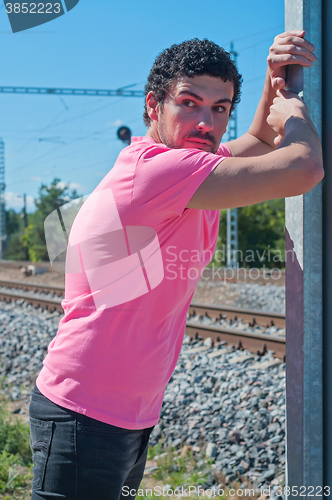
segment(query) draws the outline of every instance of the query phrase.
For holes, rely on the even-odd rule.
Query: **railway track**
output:
[[[285,271],[276,268],[274,269],[241,268],[235,269],[231,268],[219,267],[214,266],[213,268],[206,267],[202,275],[202,280],[222,281],[226,283],[247,283],[264,284],[285,285]],[[27,261],[22,261],[0,260],[0,269],[20,269],[32,265],[41,270],[54,271],[50,263],[48,262],[41,262],[35,263]]]
[[[192,338],[212,338],[212,342],[226,342],[240,349],[247,349],[252,352],[262,355],[271,349],[277,358],[285,359],[285,337],[281,336],[256,332],[247,332],[236,328],[232,328],[232,324],[240,320],[252,327],[259,327],[268,328],[272,326],[283,329],[285,328],[285,316],[281,314],[224,306],[211,306],[203,304],[191,303],[186,326],[186,334]],[[57,286],[48,286],[41,284],[8,280],[0,280],[0,287],[23,290],[23,292],[5,291],[0,291],[0,299],[8,302],[14,300],[23,300],[35,307],[41,307],[51,312],[56,310],[62,313],[61,301],[64,294],[64,288]],[[220,325],[202,324],[205,322],[197,321],[198,316],[200,319],[221,320],[227,320],[230,325],[226,327]],[[25,293],[27,291],[53,293],[59,296],[53,299]]]
[[[189,310],[189,315],[186,326],[186,334],[192,338],[196,338],[200,336],[204,338],[211,337],[214,342],[224,341],[234,346],[239,349],[246,349],[256,354],[263,355],[269,350],[274,351],[276,357],[285,359],[285,336],[243,331],[237,328],[231,328],[232,323],[240,320],[252,327],[259,326],[266,328],[274,326],[285,330],[285,316],[281,314],[232,307],[218,306],[211,306],[203,304],[191,303]],[[225,319],[230,322],[230,327],[226,327],[217,325],[205,325],[193,320],[197,317],[218,320]]]
[[[64,295],[64,287],[58,286],[54,286],[43,284],[33,283],[20,281],[10,280],[6,280],[0,279],[0,287],[12,288],[17,289],[21,289],[26,291],[45,292],[49,293],[53,293],[61,297],[65,296]]]

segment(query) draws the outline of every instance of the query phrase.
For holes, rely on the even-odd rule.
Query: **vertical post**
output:
[[[238,217],[237,208],[232,209],[227,209],[227,268],[233,268],[237,267],[238,261]]]
[[[331,30],[332,16],[332,4],[330,0],[323,0],[323,27],[322,31],[323,35],[323,114],[323,149],[325,176],[323,187],[323,262],[324,269],[323,284],[323,300],[324,312],[323,316],[324,334],[323,342],[324,364],[324,380],[323,389],[324,403],[323,407],[324,411],[324,421],[323,425],[324,433],[324,484],[332,489],[332,365],[331,361],[332,347],[332,238],[332,163],[332,128],[331,124],[332,108],[332,92],[331,88],[332,68],[332,34]]]
[[[286,393],[287,415],[287,483],[290,488],[290,497],[298,497],[299,493],[292,491],[292,487],[306,487],[305,497],[309,496],[309,486],[315,488],[323,486],[323,440],[322,417],[323,400],[322,395],[322,299],[322,188],[321,183],[306,195],[286,199]],[[285,0],[286,30],[294,29],[305,30],[307,38],[315,45],[317,60],[312,68],[303,70],[303,97],[318,132],[321,136],[321,28],[321,0]],[[301,91],[302,70],[293,66],[290,72],[288,85],[296,92]],[[317,494],[315,489],[313,495]]]
[[[5,200],[4,196],[5,192],[5,168],[4,147],[4,143],[2,139],[0,139],[0,259],[4,258],[6,238],[6,223],[5,204]]]
[[[233,208],[231,209],[227,209],[227,233],[226,237],[227,245],[227,267],[232,268],[237,267],[238,261],[238,208]],[[232,141],[237,138],[237,112],[236,107],[233,111],[228,123],[228,141]],[[235,52],[233,42],[231,42],[230,47],[230,53],[235,64],[237,59],[237,52]]]
[[[26,194],[24,193],[23,197],[24,205],[23,210],[23,214],[24,228],[26,229],[28,226],[27,214],[26,199]],[[25,260],[28,261],[29,261],[29,252],[27,247],[24,247],[25,255]]]

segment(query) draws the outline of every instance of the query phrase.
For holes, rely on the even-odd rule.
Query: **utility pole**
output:
[[[23,217],[24,226],[25,230],[28,226],[27,214],[26,199],[26,195],[25,192],[23,196],[24,204],[22,215]],[[26,261],[29,261],[29,252],[27,247],[24,247],[25,253],[25,257]]]
[[[289,488],[287,498],[292,499],[302,495],[307,499],[316,497],[320,491],[327,496],[324,486],[332,487],[332,438],[331,425],[332,391],[331,354],[332,350],[331,335],[331,302],[323,303],[327,298],[331,299],[332,254],[331,249],[331,159],[330,120],[332,97],[330,81],[331,77],[331,28],[332,12],[330,0],[285,0],[285,30],[304,30],[306,38],[316,46],[315,54],[317,58],[312,67],[303,69],[297,65],[287,67],[286,85],[288,89],[303,96],[313,122],[320,136],[327,131],[323,144],[326,178],[307,194],[286,198],[286,404],[287,439],[286,483]],[[323,48],[322,35],[330,44]],[[322,112],[326,107],[325,124],[322,120]],[[329,417],[323,427],[323,414]],[[326,354],[327,364],[322,363]],[[322,108],[322,96],[326,102]],[[326,10],[322,16],[322,5]],[[324,69],[326,80],[322,78]]]
[[[5,168],[4,147],[4,143],[2,139],[0,139],[0,259],[3,260],[5,252],[6,234],[6,223],[5,204],[5,200],[4,196],[5,192]]]
[[[236,207],[231,209],[227,209],[227,268],[236,268],[238,263],[238,211]],[[231,141],[237,138],[237,112],[236,107],[233,111],[228,124],[228,141]],[[233,42],[231,42],[230,49],[230,53],[235,64],[237,59],[237,52],[235,52]]]

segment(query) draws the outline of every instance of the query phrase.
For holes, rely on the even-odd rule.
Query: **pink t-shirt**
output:
[[[221,144],[216,155],[195,149],[171,149],[149,137],[133,138],[132,144],[121,152],[114,166],[82,206],[71,228],[67,253],[65,298],[62,303],[65,313],[59,324],[58,333],[49,346],[47,355],[37,381],[38,388],[45,396],[57,404],[106,423],[129,429],[141,429],[157,424],[165,390],[179,357],[185,331],[187,311],[196,285],[205,267],[213,256],[219,230],[219,211],[191,209],[185,208],[191,197],[209,174],[231,152]]]

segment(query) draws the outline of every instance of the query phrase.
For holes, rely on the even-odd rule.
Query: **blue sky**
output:
[[[211,0],[204,6],[202,1],[169,0],[165,2],[128,0],[123,2],[80,0],[79,4],[67,14],[44,25],[13,35],[3,4],[0,5],[1,74],[0,86],[21,86],[104,89],[115,89],[131,85],[131,89],[143,90],[146,78],[157,54],[170,45],[191,38],[208,38],[229,50],[231,40],[238,55],[237,63],[244,80],[241,102],[238,107],[238,135],[245,133],[251,122],[263,87],[268,51],[275,35],[284,30],[284,1],[245,0]],[[22,209],[22,194],[27,193],[29,211],[35,210],[33,200],[42,182],[48,184],[56,177],[76,188],[81,195],[90,194],[114,163],[123,145],[116,137],[116,129],[122,125],[130,126],[133,135],[145,135],[146,129],[142,120],[143,100],[139,98],[11,95],[0,93],[0,135],[5,143],[7,208]]]

